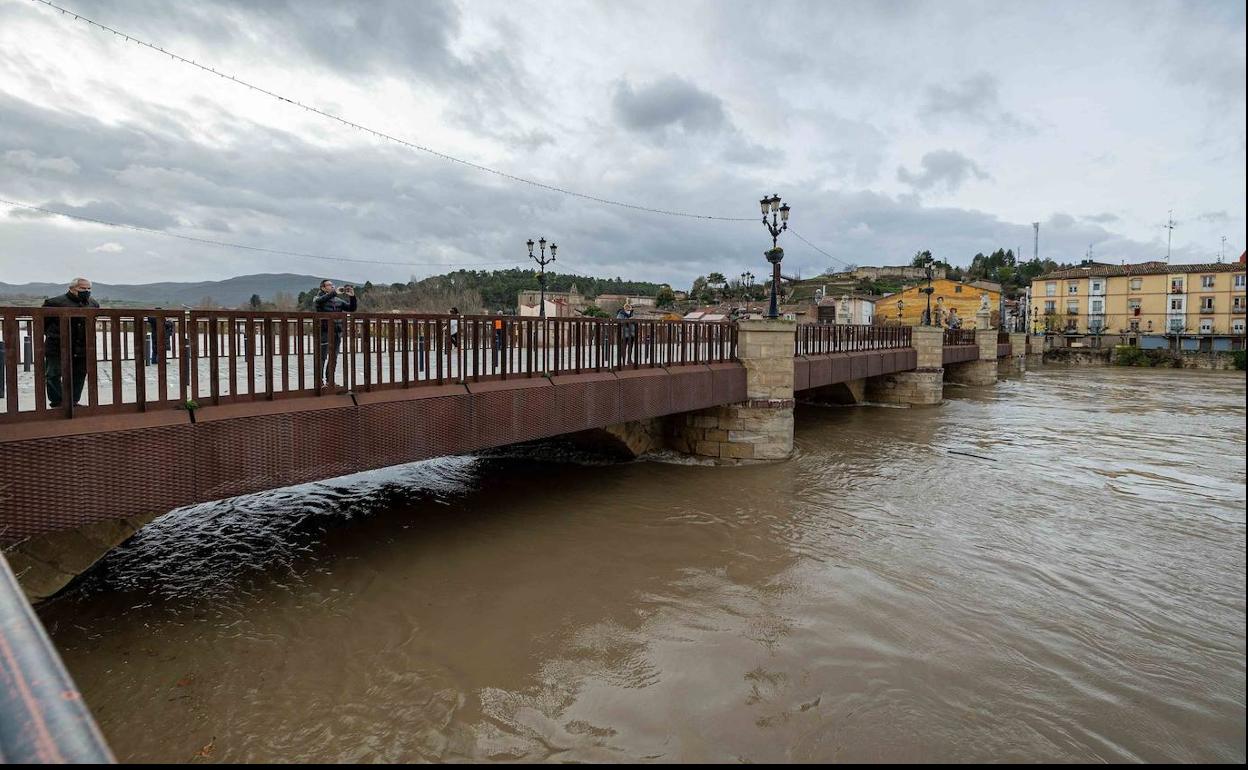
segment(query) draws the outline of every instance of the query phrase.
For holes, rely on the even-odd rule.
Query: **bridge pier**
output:
[[[979,356],[977,360],[950,365],[946,371],[946,379],[954,383],[973,386],[981,386],[996,385],[998,370],[997,345],[997,330],[989,328],[976,328],[975,338],[979,351]]]
[[[939,405],[943,398],[943,383],[945,370],[943,365],[944,345],[943,328],[931,326],[918,326],[912,329],[912,344],[917,353],[917,367],[914,371],[889,374],[866,379],[865,394],[867,400],[878,403],[916,405]]]
[[[1010,355],[999,360],[998,369],[998,375],[1016,375],[1025,372],[1027,367],[1026,341],[1028,336],[1023,332],[1014,332],[1009,335],[1011,350]]]
[[[6,550],[4,555],[29,601],[38,601],[54,595],[115,547],[124,542],[142,527],[165,511],[147,516],[95,522],[72,529],[55,531],[27,538]]]
[[[668,423],[668,446],[678,451],[726,464],[736,464],[787,459],[793,450],[794,364],[795,322],[779,320],[748,320],[739,323],[738,356],[746,371],[746,401],[672,416]]]

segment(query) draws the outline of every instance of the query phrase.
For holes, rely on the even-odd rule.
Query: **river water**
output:
[[[550,449],[446,459],[176,511],[151,525],[39,611],[119,759],[130,761],[650,760],[655,761],[1245,761],[1245,378],[1238,373],[1044,368],[986,390],[946,388],[946,403],[933,409],[799,407],[795,458],[777,465],[725,469],[651,460],[619,464]]]

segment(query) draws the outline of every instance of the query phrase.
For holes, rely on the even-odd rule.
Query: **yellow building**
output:
[[[987,294],[994,327],[998,325],[1001,288],[999,284],[983,281],[965,283],[947,279],[932,280],[931,307],[935,316],[938,309],[943,309],[942,320],[952,308],[962,320],[962,328],[971,329],[975,327],[976,315],[981,305],[981,296]],[[921,324],[927,306],[927,296],[922,290],[927,286],[925,282],[882,297],[875,301],[875,318],[877,323],[900,323],[913,326]]]
[[[1037,277],[1031,284],[1033,333],[1048,332],[1072,339],[1117,335],[1123,343],[1140,344],[1144,347],[1163,347],[1159,341],[1169,337],[1211,338],[1208,343],[1182,343],[1183,348],[1229,349],[1241,347],[1245,330],[1246,292],[1245,264],[1237,263],[1175,265],[1157,261],[1131,265],[1092,264],[1056,271]]]

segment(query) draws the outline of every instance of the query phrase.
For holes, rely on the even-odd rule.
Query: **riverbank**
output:
[[[1042,363],[1092,367],[1118,366],[1223,371],[1244,371],[1244,351],[1217,352],[1173,351],[1161,349],[1144,349],[1128,346],[1115,346],[1107,348],[1054,348],[1043,353]]]

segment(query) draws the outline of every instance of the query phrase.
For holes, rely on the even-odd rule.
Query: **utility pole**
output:
[[[1168,220],[1167,224],[1163,226],[1168,230],[1167,239],[1167,247],[1166,262],[1169,263],[1171,256],[1171,243],[1173,230],[1175,226],[1172,216],[1172,208],[1168,213]]]
[[[1221,238],[1221,246],[1220,250],[1219,263],[1225,262],[1225,247],[1227,238],[1223,235]]]
[[[1038,241],[1040,222],[1033,222],[1032,224],[1034,232],[1033,241],[1033,259],[1038,260]]]

